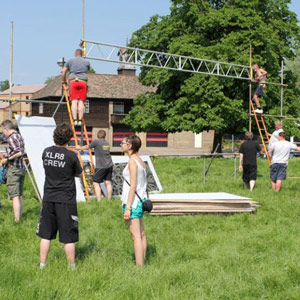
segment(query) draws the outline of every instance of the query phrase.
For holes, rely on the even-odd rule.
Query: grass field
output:
[[[39,239],[35,235],[40,206],[27,179],[25,189],[25,209],[21,224],[14,224],[11,205],[7,199],[5,186],[0,187],[2,207],[0,211],[0,299],[168,299],[272,299],[300,299],[300,179],[288,179],[284,182],[282,193],[271,192],[268,176],[268,167],[265,160],[259,160],[259,169],[257,187],[253,193],[243,189],[240,175],[233,179],[233,159],[216,159],[213,163],[204,186],[202,182],[202,159],[189,158],[161,158],[156,160],[155,166],[165,192],[226,192],[251,197],[262,205],[255,214],[215,215],[202,215],[171,217],[144,217],[148,241],[147,266],[138,269],[134,264],[133,247],[127,228],[122,219],[119,200],[85,203],[79,203],[80,240],[77,244],[77,269],[73,271],[68,270],[62,246],[57,240],[53,242],[46,269],[39,271]],[[288,176],[300,177],[300,159],[290,159]]]

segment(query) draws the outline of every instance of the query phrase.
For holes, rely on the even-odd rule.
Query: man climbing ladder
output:
[[[256,107],[255,112],[259,114],[260,114],[264,113],[259,100],[259,97],[263,96],[263,92],[266,86],[266,79],[267,71],[261,68],[259,68],[258,64],[256,64],[252,67],[255,72],[256,72],[255,79],[255,80],[258,84],[258,86],[254,94],[253,99],[256,104]]]
[[[67,81],[66,75],[68,70],[70,71],[69,78],[69,86],[70,98],[72,105],[71,104],[72,116],[74,121],[74,125],[77,126],[77,125],[81,126],[84,113],[84,101],[86,101],[87,95],[87,82],[88,78],[87,73],[90,68],[90,62],[82,57],[84,52],[80,49],[75,50],[75,57],[67,61],[66,65],[63,67],[62,74],[62,80],[65,85]]]

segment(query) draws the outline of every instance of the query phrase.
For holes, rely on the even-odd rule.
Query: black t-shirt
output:
[[[43,164],[45,171],[46,179],[45,177],[44,192],[43,201],[48,202],[76,203],[76,190],[75,181],[74,177],[82,172],[82,168],[75,152],[70,151],[64,147],[52,146],[45,149],[42,155]]]
[[[246,141],[240,146],[239,153],[242,153],[243,155],[243,164],[254,165],[258,164],[256,162],[257,153],[259,153],[261,149],[261,148],[258,142],[257,141],[249,140],[247,141]]]

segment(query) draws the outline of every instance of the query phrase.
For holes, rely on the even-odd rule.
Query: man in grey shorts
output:
[[[113,162],[110,153],[110,148],[109,143],[105,139],[107,133],[103,130],[99,130],[97,134],[98,139],[93,141],[91,144],[83,146],[76,146],[75,148],[78,150],[86,150],[90,148],[94,148],[96,163],[96,168],[95,173],[93,179],[93,185],[95,190],[96,196],[98,201],[101,201],[101,193],[100,182],[104,182],[107,192],[107,198],[111,200],[112,192],[112,182]]]
[[[286,135],[284,132],[280,132],[278,136],[278,142],[273,143],[269,149],[269,154],[271,158],[270,176],[272,187],[274,191],[279,192],[282,184],[282,180],[286,180],[286,172],[288,164],[289,155],[291,150],[295,150],[300,151],[300,147],[298,147],[294,144],[286,140]]]
[[[23,188],[25,175],[25,171],[23,162],[24,148],[24,141],[20,133],[15,130],[13,124],[10,120],[6,120],[2,122],[1,126],[4,134],[7,138],[8,145],[6,148],[6,153],[4,154],[4,158],[1,163],[8,165],[7,178],[7,183],[6,183],[9,196],[13,203],[13,207],[15,222],[19,222],[22,215],[23,209]]]
[[[69,78],[69,88],[71,105],[72,115],[74,121],[74,125],[82,125],[82,120],[84,113],[84,103],[87,97],[87,84],[88,78],[87,74],[90,67],[90,62],[82,57],[84,52],[80,49],[75,50],[75,57],[67,61],[67,62],[63,68],[62,73],[62,81],[64,85],[66,82],[66,74],[68,70],[70,71]]]

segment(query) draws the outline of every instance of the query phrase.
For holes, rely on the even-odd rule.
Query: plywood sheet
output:
[[[24,116],[16,115],[17,124],[19,128],[21,134],[24,139],[25,143],[25,150],[27,154],[37,185],[41,197],[43,197],[43,189],[45,177],[44,170],[42,163],[42,154],[44,149],[54,144],[53,141],[53,132],[56,127],[55,120],[49,117],[28,117]],[[77,197],[77,201],[85,201],[85,199],[79,178],[75,178],[76,185]]]

